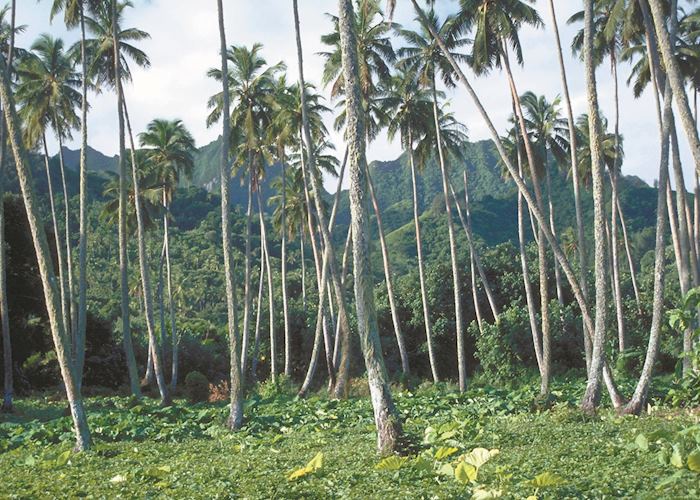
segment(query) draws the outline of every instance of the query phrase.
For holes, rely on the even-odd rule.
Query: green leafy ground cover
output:
[[[691,412],[655,409],[650,416],[619,418],[606,409],[596,418],[583,417],[575,408],[577,393],[564,387],[554,391],[557,400],[550,410],[538,410],[534,404],[534,387],[510,392],[476,388],[461,396],[445,387],[396,393],[397,404],[402,413],[409,438],[407,455],[382,459],[376,455],[371,408],[366,397],[334,402],[318,396],[301,401],[281,392],[251,398],[246,409],[247,425],[235,435],[225,430],[226,407],[223,403],[190,405],[180,400],[175,407],[163,409],[147,399],[137,405],[124,398],[98,398],[87,400],[95,442],[94,450],[79,455],[71,452],[72,435],[63,404],[37,398],[17,401],[18,411],[0,424],[0,498],[48,498],[83,497],[106,498],[474,498],[568,498],[636,497],[641,498],[700,498],[700,418]]]

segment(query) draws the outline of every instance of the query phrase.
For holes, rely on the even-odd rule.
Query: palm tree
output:
[[[402,35],[409,45],[399,52],[403,65],[418,74],[422,84],[429,88],[432,96],[434,141],[437,148],[446,211],[453,281],[459,378],[460,391],[466,390],[466,365],[464,339],[464,323],[462,307],[461,290],[457,260],[456,242],[453,224],[444,147],[441,131],[439,111],[439,98],[437,88],[437,79],[439,75],[447,86],[454,86],[454,74],[441,50],[428,35],[431,29],[444,38],[451,56],[460,60],[466,60],[464,55],[454,52],[467,44],[466,40],[454,34],[454,18],[447,18],[442,24],[435,13],[432,11],[419,19],[422,33],[403,31]]]
[[[181,120],[169,120],[155,119],[147,127],[147,131],[139,136],[141,147],[148,148],[147,156],[160,182],[162,191],[164,256],[170,319],[172,346],[172,357],[171,390],[175,390],[178,378],[178,351],[179,339],[176,326],[175,304],[173,300],[169,234],[170,205],[175,191],[180,182],[182,177],[191,179],[194,167],[193,155],[195,147],[194,139]],[[161,311],[163,306],[161,299]]]
[[[79,384],[83,383],[82,379],[85,351],[87,308],[87,263],[88,219],[87,198],[88,194],[87,177],[88,115],[88,99],[87,95],[88,85],[88,63],[86,47],[86,27],[85,23],[86,11],[95,11],[98,7],[101,0],[53,0],[50,15],[52,21],[59,13],[63,12],[65,26],[70,29],[80,25],[81,36],[79,45],[80,51],[80,60],[82,76],[81,81],[81,115],[80,119],[81,131],[79,198],[79,229],[78,258],[78,309],[74,334],[76,341],[76,349],[74,354],[77,361],[76,372]]]
[[[257,191],[259,182],[263,176],[263,154],[267,146],[265,132],[273,119],[271,100],[273,93],[276,74],[283,68],[282,63],[270,67],[260,53],[262,49],[262,44],[255,44],[250,48],[239,46],[231,46],[227,51],[227,69],[232,64],[225,79],[220,69],[215,68],[208,70],[208,76],[221,83],[226,81],[227,91],[231,98],[230,122],[232,130],[241,135],[238,147],[239,153],[236,164],[247,168],[248,184],[248,203],[246,221],[246,234],[244,299],[243,338],[248,339],[252,303],[251,272],[252,259],[250,246],[253,211],[253,194]],[[207,119],[207,124],[211,125],[221,117],[223,110],[223,91],[210,97],[208,106],[211,111]],[[276,361],[273,356],[271,360],[271,371],[276,374]],[[270,321],[271,339],[274,344],[274,323]],[[270,316],[274,315],[274,303],[270,301]],[[268,269],[268,279],[271,285],[271,274]],[[268,290],[271,297],[273,290]],[[275,344],[270,347],[275,350]]]
[[[62,148],[63,140],[70,138],[71,130],[76,128],[79,120],[75,110],[80,104],[81,94],[76,90],[79,85],[79,78],[73,67],[72,62],[64,50],[64,42],[44,33],[32,45],[30,51],[22,60],[18,68],[19,84],[17,90],[17,100],[21,107],[19,115],[25,125],[24,134],[25,144],[32,148],[40,144],[43,148],[49,193],[52,220],[54,228],[58,258],[64,328],[73,341],[73,348],[77,347],[76,339],[71,333],[71,324],[73,297],[71,242],[69,227],[70,214]],[[49,158],[46,134],[49,129],[53,131],[59,143],[60,174],[63,188],[65,226],[61,232],[58,225],[49,162]]]
[[[380,344],[369,261],[367,211],[365,194],[366,180],[365,134],[358,62],[358,50],[353,8],[351,0],[339,0],[339,27],[347,118],[346,134],[349,145],[350,200],[354,264],[355,294],[358,327],[374,412],[379,452],[385,454],[395,451],[402,433],[400,420],[392,399]],[[308,121],[304,128],[308,143],[311,139]],[[301,47],[297,22],[297,33],[298,51],[301,56]],[[303,86],[303,69],[299,75]],[[311,154],[310,163],[314,162]]]
[[[470,82],[451,53],[441,35],[429,25],[427,16],[416,0],[411,1],[420,18],[428,27],[431,35],[442,51],[454,72],[458,81],[462,84],[472,100],[489,130],[500,157],[512,179],[514,180],[519,191],[527,203],[538,226],[542,231],[564,273],[567,278],[580,309],[588,332],[594,331],[594,324],[593,319],[574,272],[564,253],[558,243],[549,230],[547,222],[543,214],[539,209],[534,198],[530,193],[522,177],[514,166],[498,133],[490,117]],[[622,399],[615,385],[609,365],[603,359],[603,377],[614,406],[618,409],[622,404]]]
[[[33,243],[35,248],[44,294],[45,303],[49,319],[51,333],[69,405],[76,438],[76,449],[80,451],[88,450],[91,443],[90,432],[79,387],[76,383],[75,368],[72,359],[70,341],[64,327],[60,294],[56,284],[56,279],[50,255],[48,241],[42,224],[38,201],[35,193],[26,150],[20,136],[20,126],[11,89],[7,64],[4,54],[0,54],[0,103],[3,110],[10,144],[13,154],[19,182],[28,218]]]
[[[128,261],[126,224],[127,216],[127,189],[129,175],[126,154],[124,112],[124,100],[122,83],[132,80],[128,59],[143,67],[148,67],[150,62],[146,54],[132,44],[150,37],[146,32],[133,28],[121,28],[124,11],[133,5],[128,1],[111,0],[100,4],[92,16],[84,19],[88,32],[93,36],[85,41],[85,48],[89,62],[88,75],[98,90],[107,87],[113,89],[117,96],[117,109],[119,128],[119,176],[120,180],[119,237],[119,255],[121,298],[122,332],[131,392],[136,397],[140,397],[139,380],[132,342],[129,313]]]
[[[12,352],[9,319],[9,310],[7,296],[7,261],[5,243],[4,189],[5,175],[6,134],[5,121],[0,118],[0,326],[2,333],[4,386],[2,412],[11,412],[13,408],[13,398],[14,390]],[[13,61],[15,54],[15,34],[24,30],[24,26],[16,26],[15,20],[16,14],[16,1],[12,0],[11,4],[0,9],[0,52],[7,55],[7,66],[11,80],[14,66]],[[9,24],[6,19],[9,13],[11,19]]]
[[[437,364],[435,357],[432,330],[432,324],[426,286],[420,220],[420,203],[417,182],[417,165],[415,154],[415,147],[427,135],[432,117],[432,101],[430,92],[421,85],[410,70],[400,69],[398,74],[392,78],[390,85],[386,86],[383,98],[383,104],[389,117],[388,128],[388,136],[392,141],[398,133],[403,148],[407,152],[412,183],[414,224],[423,316],[429,359],[433,381],[437,383],[439,379]]]
[[[221,112],[223,116],[222,148],[220,164],[222,239],[227,302],[230,367],[230,413],[228,421],[228,425],[231,430],[238,430],[242,426],[243,416],[243,394],[241,380],[241,367],[238,357],[239,352],[235,296],[235,285],[233,277],[233,264],[231,252],[230,215],[229,205],[230,201],[230,146],[231,124],[228,118],[230,114],[230,99],[228,82],[222,80]],[[221,75],[228,75],[228,58],[224,20],[223,0],[217,0],[218,21],[220,41]]]

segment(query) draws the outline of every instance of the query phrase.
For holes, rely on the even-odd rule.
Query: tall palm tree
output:
[[[404,69],[400,69],[398,74],[392,78],[390,85],[385,87],[383,98],[383,104],[389,117],[388,128],[388,136],[391,141],[398,135],[402,145],[408,156],[412,185],[412,198],[416,246],[423,313],[423,322],[425,329],[427,347],[433,382],[439,382],[439,376],[435,355],[429,304],[426,285],[420,219],[420,204],[417,181],[417,170],[422,165],[417,164],[415,150],[417,144],[421,142],[428,132],[432,118],[432,97],[430,92],[420,84],[412,71]]]
[[[13,398],[14,390],[12,352],[9,319],[9,309],[7,297],[7,259],[5,241],[4,189],[5,177],[6,134],[5,121],[0,118],[0,326],[2,335],[3,355],[3,367],[4,379],[2,412],[9,412],[13,411]],[[24,26],[16,26],[16,0],[12,0],[11,5],[7,5],[0,10],[0,52],[7,55],[7,66],[11,80],[13,76],[13,60],[16,52],[15,43],[15,35],[24,30]],[[6,21],[9,14],[10,22]]]
[[[429,25],[427,15],[420,6],[417,0],[410,0],[423,23],[428,27],[431,35],[442,51],[454,72],[457,80],[461,83],[471,98],[488,129],[500,156],[507,170],[530,209],[534,218],[549,244],[567,279],[580,309],[588,332],[594,331],[594,321],[582,292],[576,276],[566,256],[557,241],[550,232],[545,217],[538,207],[534,198],[530,193],[522,177],[511,161],[491,118],[487,112],[469,80],[448,48],[446,42],[438,32]],[[603,359],[603,378],[614,406],[618,409],[622,404],[622,398],[615,384],[609,365]]]
[[[182,178],[191,179],[194,168],[193,154],[195,150],[195,144],[194,139],[181,120],[170,120],[156,119],[149,123],[146,132],[142,133],[139,137],[141,147],[148,148],[147,156],[161,185],[163,211],[163,234],[164,256],[170,319],[172,346],[172,358],[171,389],[175,390],[178,378],[178,352],[179,338],[177,333],[175,307],[173,296],[169,229],[170,207],[174,193]]]
[[[397,447],[402,433],[400,420],[392,399],[380,344],[369,261],[368,243],[367,210],[365,194],[366,182],[365,132],[361,98],[357,40],[354,22],[355,17],[351,0],[339,0],[339,27],[347,118],[347,138],[349,146],[350,200],[354,264],[355,293],[358,329],[364,356],[377,433],[378,450],[384,454],[393,452]],[[305,135],[310,143],[310,130],[305,125]],[[300,72],[300,79],[303,86],[303,72]],[[299,52],[300,46],[297,25],[297,36]]]
[[[74,331],[76,348],[74,353],[77,362],[76,371],[79,385],[82,381],[85,351],[87,309],[87,273],[88,215],[87,204],[88,200],[87,171],[88,121],[88,63],[86,47],[86,27],[85,22],[86,12],[96,11],[101,0],[53,0],[50,15],[51,22],[61,12],[63,12],[65,26],[70,29],[79,26],[80,30],[79,54],[82,75],[81,82],[81,114],[80,118],[81,134],[79,196],[79,229],[78,258],[78,291],[77,316]]]
[[[50,204],[58,257],[64,328],[73,341],[73,348],[77,346],[75,339],[71,332],[71,324],[73,297],[71,242],[69,226],[70,214],[62,148],[63,141],[71,136],[71,130],[77,127],[79,120],[75,110],[80,104],[81,96],[77,89],[80,84],[71,60],[66,53],[62,39],[55,39],[47,34],[43,34],[33,43],[29,52],[22,60],[18,68],[19,83],[16,94],[17,100],[21,107],[19,115],[24,124],[25,143],[32,148],[41,144],[43,148],[49,191]],[[48,149],[46,137],[50,129],[59,141],[60,176],[63,188],[65,227],[60,230],[58,224],[50,170]]]
[[[461,290],[457,260],[457,250],[453,224],[444,147],[441,131],[439,111],[439,98],[437,88],[437,80],[440,76],[446,86],[454,86],[454,74],[446,58],[436,44],[428,35],[431,29],[446,39],[447,49],[452,57],[464,61],[467,57],[455,51],[465,46],[467,42],[464,38],[454,35],[454,18],[447,18],[442,24],[434,12],[430,11],[426,16],[420,19],[421,32],[402,31],[402,35],[409,45],[399,52],[403,65],[419,75],[420,82],[430,90],[432,96],[433,116],[433,123],[432,127],[442,179],[443,195],[445,204],[452,270],[455,311],[456,333],[460,391],[466,390],[466,366],[464,338],[464,323],[462,307]]]
[[[121,83],[131,81],[130,59],[139,66],[147,68],[150,64],[148,56],[133,44],[150,37],[147,33],[135,28],[122,28],[122,21],[126,9],[132,7],[131,2],[112,0],[100,4],[91,17],[85,17],[84,21],[91,38],[85,39],[85,48],[90,62],[88,74],[98,90],[106,87],[115,91],[117,98],[119,149],[120,204],[119,213],[119,256],[121,299],[122,333],[131,393],[138,398],[141,394],[130,326],[129,307],[128,261],[126,224],[127,218],[127,190],[129,175],[126,154],[123,89]]]
[[[10,144],[15,162],[20,188],[22,193],[29,223],[32,240],[35,248],[49,321],[51,333],[61,374],[69,405],[76,438],[76,449],[80,451],[88,450],[91,443],[90,432],[82,399],[75,377],[75,368],[72,358],[70,340],[65,330],[59,291],[57,287],[46,234],[42,224],[38,201],[34,190],[32,176],[25,148],[20,136],[20,127],[10,83],[5,55],[0,53],[0,104],[3,110]]]

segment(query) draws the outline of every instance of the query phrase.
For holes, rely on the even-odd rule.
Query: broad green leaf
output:
[[[447,463],[448,464],[443,464],[438,471],[438,474],[446,476],[453,477],[454,475],[454,469],[451,464]]]
[[[494,449],[490,451],[484,448],[476,448],[464,457],[464,461],[478,469],[490,460],[490,458],[498,454],[500,452]]]
[[[314,471],[321,468],[323,464],[323,460],[324,454],[320,452],[316,454],[316,455],[307,465],[307,467],[311,468],[313,472]]]
[[[306,466],[297,470],[293,472],[288,476],[288,480],[292,481],[305,476],[309,474],[314,472],[322,467],[323,461],[323,453],[319,452]]]
[[[385,458],[375,465],[376,470],[388,470],[392,471],[399,470],[404,464],[408,459],[405,457],[399,457],[394,455]]]
[[[543,488],[559,486],[565,482],[563,478],[555,474],[551,473],[547,471],[538,475],[532,480],[530,482],[531,485],[537,488]]]
[[[490,490],[482,488],[476,488],[472,494],[472,500],[488,500],[502,497],[502,490],[498,490],[494,489]]]
[[[455,479],[462,484],[467,484],[475,481],[477,477],[477,468],[470,464],[465,462],[460,462],[457,466],[454,472]]]
[[[637,446],[638,446],[641,451],[647,452],[649,449],[649,444],[648,440],[644,434],[640,434],[636,437],[635,442]]]
[[[700,472],[700,449],[696,449],[696,450],[690,453],[687,459],[688,468],[692,471],[696,472]]]
[[[62,466],[66,465],[69,461],[71,456],[71,452],[72,451],[68,450],[62,453],[56,458],[55,463],[58,466]]]
[[[677,468],[682,468],[683,466],[683,460],[678,445],[674,445],[673,447],[673,451],[670,458],[670,464]]]
[[[435,456],[436,460],[442,460],[452,455],[458,451],[458,449],[454,447],[441,447],[436,451]]]

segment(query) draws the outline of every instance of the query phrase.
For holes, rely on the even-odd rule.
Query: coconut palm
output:
[[[43,149],[48,185],[52,219],[56,241],[61,289],[62,310],[65,330],[72,339],[74,348],[78,346],[71,330],[71,324],[73,301],[73,286],[71,249],[72,245],[69,231],[70,213],[69,202],[63,158],[63,141],[70,138],[72,130],[80,123],[75,109],[80,106],[81,96],[77,89],[80,85],[79,77],[75,71],[71,60],[66,53],[62,39],[56,39],[47,34],[42,34],[32,45],[29,52],[22,59],[17,69],[19,82],[16,93],[17,102],[21,107],[19,115],[24,124],[24,138],[26,146],[34,148],[40,145]],[[65,226],[60,230],[58,224],[51,175],[47,142],[47,131],[52,131],[58,140],[60,172],[63,190]]]
[[[0,326],[2,335],[3,355],[3,369],[4,379],[2,412],[9,412],[13,411],[13,396],[14,390],[12,352],[9,319],[9,310],[7,296],[7,260],[5,244],[4,186],[5,176],[6,132],[4,120],[0,120]],[[11,80],[14,70],[13,60],[16,52],[15,45],[15,35],[24,30],[25,26],[16,26],[16,1],[12,0],[11,5],[7,5],[0,9],[0,52],[7,55],[7,66]],[[6,21],[9,15],[10,21]]]
[[[397,448],[402,431],[399,416],[394,406],[380,344],[369,262],[366,193],[366,178],[365,135],[358,61],[358,51],[354,12],[351,0],[339,0],[339,31],[348,125],[346,135],[349,146],[350,200],[354,265],[355,293],[358,328],[367,374],[377,431],[378,450],[384,454],[392,452]],[[307,121],[305,132],[307,142],[311,142],[310,132]],[[297,22],[297,38],[299,54],[301,47]],[[299,75],[303,86],[303,69]],[[313,155],[309,161],[313,165]]]
[[[181,120],[169,120],[156,119],[149,123],[147,130],[139,136],[140,146],[148,149],[146,154],[161,187],[162,193],[163,223],[164,259],[166,270],[166,276],[172,344],[172,358],[171,389],[175,390],[178,378],[178,349],[179,339],[176,326],[175,304],[173,300],[169,229],[170,207],[175,190],[182,179],[191,179],[194,167],[193,154],[195,150],[195,144],[194,139]],[[164,306],[161,299],[161,312]]]
[[[129,313],[128,261],[126,224],[127,214],[127,190],[129,175],[126,154],[124,112],[124,96],[122,83],[131,81],[130,60],[141,67],[151,66],[148,56],[133,44],[150,37],[147,33],[139,29],[122,27],[124,12],[133,5],[128,1],[111,0],[99,4],[92,14],[84,20],[90,37],[84,42],[89,64],[88,75],[98,91],[107,88],[115,91],[117,98],[117,110],[119,126],[119,167],[120,189],[119,258],[120,276],[122,328],[123,340],[131,391],[134,396],[140,397],[139,380],[132,342]]]

